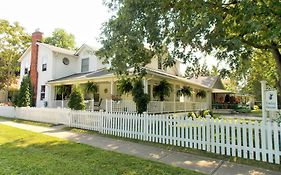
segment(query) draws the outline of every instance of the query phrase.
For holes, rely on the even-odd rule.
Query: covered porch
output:
[[[150,102],[148,103],[147,110],[148,113],[169,113],[178,112],[197,111],[211,108],[211,92],[209,89],[193,83],[183,78],[181,79],[175,76],[170,76],[168,77],[164,75],[158,74],[149,73],[146,77],[143,78],[144,92],[148,94],[150,98]],[[136,113],[136,105],[131,94],[126,95],[118,93],[117,86],[117,80],[118,82],[117,76],[111,75],[109,76],[101,76],[97,77],[85,78],[85,76],[78,79],[76,78],[64,80],[54,81],[49,83],[50,88],[52,92],[50,97],[48,101],[48,107],[55,108],[68,108],[68,98],[71,91],[71,87],[76,84],[82,85],[90,81],[95,83],[98,87],[97,93],[95,93],[94,98],[90,98],[89,94],[84,92],[84,96],[86,108],[89,111],[100,110],[110,112],[125,112]],[[153,93],[153,88],[158,85],[163,78],[171,84],[172,88],[170,95],[166,97],[164,101],[160,101]],[[206,98],[200,98],[196,96],[196,93],[192,93],[189,97],[181,95],[179,97],[176,92],[184,86],[188,86],[192,88],[194,92],[201,90],[206,91]],[[64,95],[58,94],[56,90],[58,86],[67,86],[69,90]]]

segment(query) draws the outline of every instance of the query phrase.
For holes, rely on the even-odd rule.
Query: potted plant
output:
[[[169,96],[172,90],[172,87],[170,83],[169,83],[165,80],[161,80],[159,84],[156,86],[154,86],[153,91],[154,96],[159,97],[160,101],[164,101],[166,96]]]
[[[205,90],[200,90],[196,93],[196,97],[203,98],[205,98],[207,94]]]

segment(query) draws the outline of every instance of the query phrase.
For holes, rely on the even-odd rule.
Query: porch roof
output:
[[[220,94],[218,93],[223,94],[236,94],[233,92],[221,89],[212,89],[212,93],[216,93]]]
[[[202,87],[208,89],[212,89],[208,87],[199,83],[193,81],[185,78],[174,75],[168,73],[153,69],[149,68],[146,67],[145,69],[150,73],[158,75],[163,76],[170,78],[186,83],[197,86]]]
[[[96,78],[102,78],[109,77],[113,76],[113,72],[106,69],[103,69],[101,70],[89,72],[78,73],[74,74],[64,77],[52,80],[47,83],[52,84],[56,84],[69,82],[73,82],[91,79]]]

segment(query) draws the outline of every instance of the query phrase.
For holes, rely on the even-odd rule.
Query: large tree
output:
[[[192,77],[197,78],[200,76],[210,76],[211,74],[210,70],[209,70],[205,60],[204,63],[202,65],[199,63],[199,59],[195,59],[191,62],[192,63],[188,65],[185,71],[185,77],[192,78]]]
[[[20,65],[18,61],[18,60],[20,56],[26,48],[30,41],[30,35],[25,32],[24,27],[20,26],[18,22],[12,23],[6,20],[0,19],[0,90],[8,87],[13,83],[15,83],[16,79],[16,75],[19,71],[20,69]]]
[[[144,48],[145,44],[156,54],[161,54],[163,46],[168,46],[171,57],[165,61],[172,64],[171,58],[181,58],[185,61],[189,61],[197,57],[193,53],[199,51],[209,54],[211,53],[221,60],[227,60],[231,68],[236,68],[243,64],[245,60],[249,59],[254,48],[264,51],[270,52],[275,61],[279,75],[279,88],[281,88],[281,83],[280,79],[281,71],[281,57],[280,53],[281,43],[281,2],[274,0],[200,0],[193,1],[189,0],[152,0],[148,1],[144,0],[137,1],[125,0],[107,0],[105,4],[109,6],[116,14],[104,25],[101,40],[103,46],[99,53],[107,60],[110,60],[114,69],[121,70],[127,70],[123,68],[142,66],[150,62],[151,57]]]
[[[69,33],[68,34],[65,30],[60,28],[57,28],[53,31],[52,36],[48,37],[46,37],[44,41],[45,43],[53,45],[59,47],[69,49],[75,49],[75,38],[73,34]]]
[[[261,85],[260,81],[262,80],[266,80],[268,85],[272,87],[276,87],[277,86],[279,77],[276,68],[274,59],[271,56],[269,52],[267,52],[255,51],[252,57],[253,57],[249,62],[248,66],[247,67],[247,71],[245,72],[246,76],[245,75],[246,80],[244,85],[242,89],[242,93],[247,93],[252,94],[256,96],[257,100],[261,100]]]

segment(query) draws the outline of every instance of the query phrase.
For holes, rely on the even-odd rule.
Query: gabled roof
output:
[[[194,85],[208,89],[210,89],[209,87],[204,85],[188,79],[174,75],[158,70],[157,70],[150,68],[145,67],[146,70],[150,73],[164,76],[168,77],[184,82],[189,84]]]
[[[85,44],[84,44],[73,54],[78,55],[79,55],[79,54],[84,48],[88,48],[94,51],[94,52],[98,51],[98,49],[92,46]]]
[[[74,50],[70,50],[54,46],[49,44],[39,42],[35,43],[40,46],[42,46],[48,49],[49,49],[54,52],[62,53],[68,55],[75,56],[74,54],[77,52]],[[18,60],[20,62],[26,55],[27,54],[31,51],[31,45],[30,45],[21,56]]]
[[[213,88],[216,82],[218,81],[219,77],[220,76],[211,76],[207,77],[203,76],[201,76],[197,78],[190,78],[189,80],[200,84],[206,86],[210,88]]]
[[[58,47],[48,44],[45,43],[37,42],[37,45],[45,47],[55,52],[61,53],[74,56],[74,54],[77,52],[74,50],[70,50]]]
[[[18,62],[22,62],[21,61],[31,50],[31,45],[30,45],[21,56],[18,60]]]

